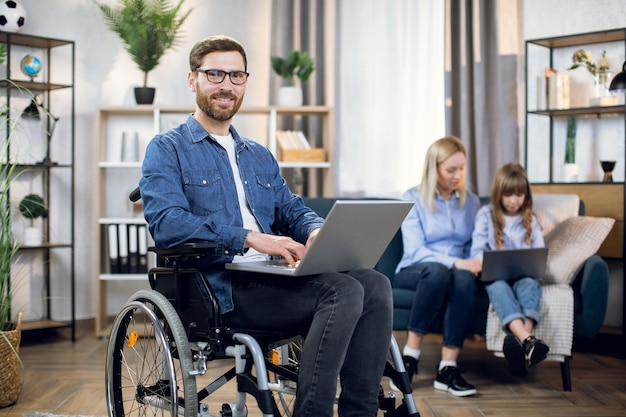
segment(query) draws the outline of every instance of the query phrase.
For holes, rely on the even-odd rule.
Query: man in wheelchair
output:
[[[338,411],[341,416],[373,416],[377,414],[379,389],[389,349],[392,330],[392,297],[389,279],[374,270],[365,269],[295,278],[226,270],[224,265],[229,262],[242,262],[280,256],[293,265],[301,258],[324,221],[291,192],[281,176],[277,162],[267,148],[238,134],[230,122],[242,104],[248,81],[246,54],[240,42],[225,36],[213,36],[195,43],[190,53],[187,85],[196,97],[196,110],[182,124],[156,136],[147,147],[140,184],[145,216],[157,247],[171,247],[188,241],[212,241],[216,246],[202,266],[218,300],[224,324],[234,328],[265,331],[305,329],[306,335],[300,363],[294,415],[315,417],[332,416],[339,375],[341,383]]]

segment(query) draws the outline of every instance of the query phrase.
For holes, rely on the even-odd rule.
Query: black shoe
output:
[[[466,382],[461,375],[457,367],[451,366],[447,366],[442,369],[437,371],[437,376],[433,384],[434,388],[440,390],[447,391],[456,396],[460,396],[462,397],[476,394],[477,390],[474,386]]]
[[[523,344],[523,348],[526,356],[530,365],[531,366],[535,365],[540,362],[546,359],[549,348],[542,340],[538,339],[537,340],[534,336],[530,336],[524,340]]]
[[[418,364],[419,360],[414,358],[415,357],[407,356],[403,356],[403,360],[404,364],[408,377],[409,381],[411,382],[413,378],[413,376],[418,374]]]
[[[503,348],[503,353],[508,363],[510,375],[517,376],[524,376],[527,374],[526,361],[526,353],[523,346],[513,334],[509,333],[504,337]]]
[[[406,355],[402,358],[409,381],[411,383],[414,375],[418,374],[418,364],[419,360],[414,358]],[[395,384],[391,379],[390,381],[390,388],[395,391],[401,391]]]

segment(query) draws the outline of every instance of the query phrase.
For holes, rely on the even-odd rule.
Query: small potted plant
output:
[[[567,121],[567,128],[565,148],[564,169],[564,180],[567,182],[576,182],[578,175],[578,166],[576,163],[576,143],[577,121],[576,116],[568,116]]]
[[[23,198],[19,204],[19,211],[22,216],[30,220],[30,227],[26,227],[24,231],[24,245],[29,246],[36,246],[41,245],[43,236],[41,228],[34,226],[34,220],[40,217],[44,218],[47,217],[48,210],[42,197],[36,194],[28,194]]]
[[[156,88],[147,86],[148,73],[156,67],[164,53],[171,48],[175,48],[180,40],[179,30],[193,9],[191,9],[181,15],[179,13],[184,0],[181,0],[173,7],[168,0],[119,0],[119,6],[114,8],[104,4],[97,4],[103,14],[109,29],[118,34],[131,58],[143,73],[143,87],[135,87],[135,96],[137,104],[152,104]]]
[[[274,56],[271,57],[271,66],[275,73],[286,81],[287,85],[280,88],[278,95],[278,105],[285,106],[300,106],[303,102],[303,98],[301,85],[307,81],[314,70],[314,62],[307,52],[299,52],[294,50],[285,58]],[[300,82],[300,86],[296,86],[296,77]]]

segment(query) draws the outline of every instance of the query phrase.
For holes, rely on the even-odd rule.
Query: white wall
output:
[[[599,31],[626,27],[626,0],[523,0],[523,13],[524,17],[523,32],[525,40]],[[623,119],[603,121],[602,131],[595,132],[593,122],[584,119],[579,123],[577,161],[580,166],[580,181],[599,181],[602,175],[598,160],[607,155],[616,155],[618,162],[614,175],[616,181],[624,181],[624,136]],[[611,275],[608,311],[605,326],[622,326],[622,299],[623,273],[620,262],[611,261],[610,266]],[[567,71],[571,78],[572,86],[572,100],[585,100],[574,90],[586,88],[590,75],[585,69],[579,68],[573,71]],[[620,71],[624,60],[624,45],[610,47],[607,53],[613,72]],[[536,181],[546,181],[547,168],[536,174]],[[594,59],[598,59],[604,44],[593,48]],[[562,141],[556,140],[555,154],[562,155]],[[555,131],[555,137],[565,137],[565,131]],[[532,150],[537,155],[542,155],[541,150],[536,147]],[[538,133],[531,130],[528,131],[530,137]],[[519,111],[523,112],[525,107],[521,106]],[[520,120],[524,120],[524,116],[520,114]],[[523,132],[519,140],[524,140]],[[565,67],[556,70],[566,71]]]

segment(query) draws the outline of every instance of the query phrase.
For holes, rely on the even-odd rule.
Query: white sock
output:
[[[403,355],[405,356],[409,356],[414,358],[417,360],[419,360],[421,354],[421,350],[420,349],[416,349],[405,346],[403,349]]]
[[[441,360],[438,369],[441,370],[445,367],[448,366],[457,367],[457,361],[453,360]]]

